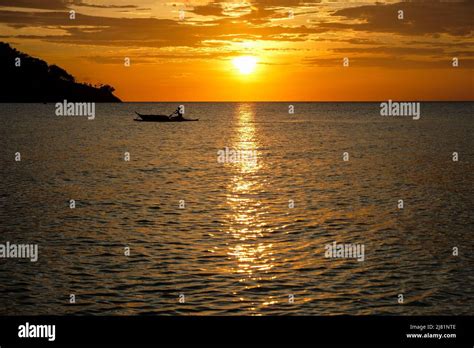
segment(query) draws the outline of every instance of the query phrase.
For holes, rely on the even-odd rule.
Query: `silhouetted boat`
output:
[[[134,119],[135,121],[150,122],[177,122],[194,121],[198,121],[198,119],[194,119],[174,118],[170,118],[166,115],[146,115],[135,112],[141,119]]]

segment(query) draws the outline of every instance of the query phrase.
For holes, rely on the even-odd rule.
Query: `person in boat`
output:
[[[184,119],[184,113],[183,113],[181,108],[179,107],[168,117],[171,119],[176,120],[180,120]]]

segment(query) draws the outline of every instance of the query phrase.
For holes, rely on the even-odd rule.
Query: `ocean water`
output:
[[[171,113],[179,103],[97,104],[95,119],[55,116],[54,104],[0,104],[0,243],[36,243],[40,249],[37,263],[24,259],[0,258],[0,314],[189,315],[332,315],[391,314],[414,315],[474,314],[474,199],[474,120],[472,103],[422,103],[420,121],[405,117],[381,117],[378,103],[294,103],[295,114],[288,114],[288,103],[185,103],[186,117],[199,118],[200,122],[176,123],[133,122],[134,113]],[[334,242],[364,245],[364,260],[325,257],[325,246]],[[255,164],[248,161],[219,163],[217,151],[226,149],[251,151],[256,157]],[[459,162],[452,161],[453,152],[459,153]],[[15,152],[21,153],[21,162],[15,162]],[[77,203],[75,209],[69,208],[71,198]],[[404,209],[398,209],[398,200],[403,199]],[[70,295],[75,294],[76,304],[70,304]],[[130,153],[130,161],[124,161],[124,152]],[[404,303],[398,303],[398,295],[403,293]],[[130,257],[124,254],[125,247],[130,247]],[[345,152],[350,156],[348,161],[342,160]],[[452,255],[455,247],[460,251],[458,256]]]

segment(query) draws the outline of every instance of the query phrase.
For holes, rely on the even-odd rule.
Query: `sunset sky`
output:
[[[185,0],[180,2],[143,0],[0,0],[0,41],[7,42],[19,50],[65,68],[81,82],[110,84],[116,88],[116,95],[125,101],[305,101],[418,100],[474,100],[473,76],[474,56],[473,41],[474,1],[417,1],[279,0],[233,0],[225,1]],[[459,57],[459,67],[452,67],[452,57]],[[76,10],[76,19],[70,20],[70,10]],[[131,67],[125,67],[124,59],[130,57]],[[349,67],[342,66],[344,57],[349,58]],[[398,19],[398,10],[403,10],[404,19]]]

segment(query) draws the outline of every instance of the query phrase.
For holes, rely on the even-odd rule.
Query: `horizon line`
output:
[[[251,100],[229,101],[189,101],[184,100],[158,101],[130,101],[104,102],[98,101],[94,102],[99,104],[106,103],[153,103],[377,103],[386,102],[390,100],[398,102],[409,102],[432,103],[473,103],[474,100],[414,100],[392,99],[388,99],[384,100],[378,100],[356,101],[350,101],[346,100],[342,101],[331,101],[327,100],[321,101],[294,100],[274,101],[255,101]],[[38,101],[30,102],[26,101],[22,102],[12,102],[4,101],[0,102],[0,106],[2,104],[52,104],[62,102],[68,99],[66,98],[60,101],[36,102]],[[76,102],[92,102],[90,101],[73,101]]]
[[[357,101],[343,100],[345,101],[329,100],[314,101],[308,100],[284,100],[280,101],[268,100],[257,101],[251,100],[227,101],[185,101],[181,100],[171,101],[122,101],[122,103],[174,103],[178,102],[199,103],[290,103],[288,102],[295,103],[373,103],[386,102],[389,100],[403,102],[416,102],[449,103],[470,102],[474,102],[474,98],[473,100],[414,100],[392,99],[385,99],[383,100],[377,100]]]

